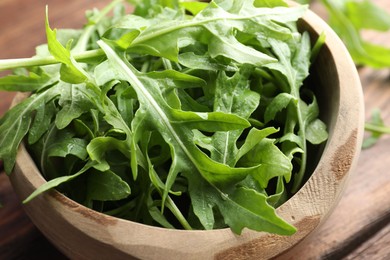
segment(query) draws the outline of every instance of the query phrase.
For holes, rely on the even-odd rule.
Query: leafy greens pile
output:
[[[326,125],[319,119],[319,108],[314,94],[303,82],[309,73],[310,62],[320,45],[312,49],[308,33],[299,33],[296,22],[306,11],[306,6],[289,7],[282,1],[216,0],[210,3],[167,1],[140,1],[132,14],[127,14],[121,1],[114,1],[102,11],[87,12],[88,22],[83,30],[52,30],[46,17],[47,44],[38,47],[36,56],[29,59],[0,61],[0,69],[15,69],[13,74],[0,79],[0,90],[32,92],[31,96],[10,110],[0,121],[0,157],[8,174],[12,171],[19,144],[25,139],[29,150],[41,172],[48,181],[24,201],[27,202],[39,194],[54,187],[79,203],[107,214],[140,222],[169,228],[206,229],[229,227],[238,234],[245,228],[287,235],[295,233],[295,228],[276,215],[275,209],[302,186],[307,163],[307,142],[318,145],[327,139]],[[112,8],[113,16],[107,16]]]

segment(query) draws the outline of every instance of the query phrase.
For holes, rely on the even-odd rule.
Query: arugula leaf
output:
[[[61,79],[67,82],[72,83],[80,83],[85,82],[88,77],[86,73],[76,62],[70,53],[70,48],[72,41],[69,41],[66,48],[62,46],[60,42],[56,38],[56,30],[52,30],[49,25],[48,14],[48,9],[46,6],[46,19],[45,23],[46,27],[46,32],[48,44],[48,48],[51,54],[59,61],[63,64],[61,67]]]
[[[240,234],[243,227],[245,227],[243,223],[251,223],[247,227],[256,230],[263,230],[267,232],[280,234],[291,235],[295,233],[296,229],[279,218],[276,214],[274,209],[266,202],[266,196],[251,189],[240,187],[236,191],[232,196],[231,199],[224,200],[221,204],[221,213],[225,216],[225,220],[229,226],[231,226],[234,232]],[[245,214],[245,218],[250,218],[244,220],[240,214],[227,214],[235,207],[239,213],[241,208],[250,214]]]
[[[40,75],[36,73],[30,71],[28,75],[11,75],[0,78],[0,90],[3,91],[12,91],[27,92],[34,91],[38,89],[44,85],[48,84],[53,81],[50,78],[47,74],[43,73]]]
[[[28,132],[32,122],[33,114],[38,108],[43,109],[43,104],[51,100],[60,93],[58,88],[51,88],[43,94],[33,94],[30,98],[26,99],[7,112],[1,120],[0,131],[0,158],[3,159],[5,171],[9,174],[13,169],[18,148],[24,137]]]
[[[92,171],[88,174],[87,183],[87,196],[89,200],[110,201],[120,200],[126,198],[131,192],[129,185],[125,182],[117,175],[111,171],[106,171],[102,172],[96,171]]]
[[[214,103],[214,110],[238,115],[248,119],[258,106],[260,101],[260,94],[250,90],[249,81],[249,77],[253,68],[247,67],[243,67],[240,72],[235,74],[233,77],[229,78],[223,73],[221,73],[217,76]],[[212,143],[213,149],[211,152],[211,158],[226,165],[234,166],[237,159],[236,158],[238,151],[236,144],[243,131],[241,130],[236,130],[234,131],[220,131],[215,133],[212,138]],[[226,92],[231,93],[231,95],[226,95]],[[240,101],[247,100],[244,104]]]
[[[385,68],[390,66],[390,49],[386,47],[370,43],[362,39],[361,34],[360,36],[361,29],[373,29],[383,31],[390,30],[389,16],[384,10],[379,8],[370,1],[366,0],[362,1],[346,1],[322,0],[323,5],[326,7],[329,13],[329,22],[331,26],[344,42],[356,64],[361,65],[366,65],[375,68]]]
[[[255,0],[253,4],[256,7],[270,7],[285,6],[289,6],[284,2],[286,1],[280,0]]]
[[[193,1],[191,2],[179,2],[180,6],[184,7],[186,10],[190,12],[194,15],[196,15],[208,6],[208,4],[203,2]]]
[[[75,138],[69,138],[69,136],[63,135],[56,141],[57,142],[52,143],[50,148],[47,153],[48,157],[65,157],[69,155],[73,155],[77,157],[82,160],[85,160],[87,157],[87,142],[85,139]],[[60,138],[63,137],[63,139]]]
[[[62,90],[60,97],[58,101],[61,108],[56,115],[55,122],[58,129],[62,129],[71,123],[71,121],[79,117],[91,108],[95,107],[97,97],[95,93],[86,88],[85,85],[75,85],[64,83],[60,85]]]
[[[25,199],[24,201],[23,199],[23,203],[27,203],[33,199],[37,196],[42,193],[58,186],[66,182],[68,182],[76,178],[91,168],[94,164],[93,162],[88,162],[81,170],[72,175],[68,176],[64,176],[53,179],[47,182],[42,185]]]
[[[384,122],[382,118],[381,119],[380,109],[376,109],[372,111],[371,119],[367,122],[365,124],[365,130],[370,132],[370,136],[366,137],[363,142],[362,146],[363,150],[371,147],[376,144],[381,136],[385,134],[390,134],[390,128],[384,124]]]
[[[38,142],[42,137],[48,130],[57,111],[57,109],[53,101],[49,102],[47,102],[41,103],[39,107],[36,109],[36,113],[33,120],[30,128],[28,134],[28,143],[31,144]]]
[[[379,7],[372,2],[368,0],[358,2],[356,1],[345,1],[345,9],[347,16],[357,30],[364,29],[374,29],[380,31],[386,31],[390,29],[390,17],[388,13],[384,9]],[[360,15],[364,13],[364,16]]]
[[[127,157],[130,158],[129,150],[125,140],[119,140],[115,138],[111,137],[96,137],[88,144],[87,149],[90,159],[98,163],[99,169],[101,171],[107,171],[111,168],[105,158],[106,153],[112,150],[118,150]]]
[[[287,235],[295,233],[295,228],[289,225],[277,217],[273,208],[267,204],[265,196],[253,190],[241,187],[237,189],[233,194],[227,194],[220,191],[205,181],[191,174],[184,175],[190,180],[189,185],[189,189],[191,194],[194,211],[206,229],[212,229],[215,223],[213,209],[217,205],[224,217],[225,223],[229,225],[235,233],[240,234],[243,228],[247,227],[251,229],[258,230]]]

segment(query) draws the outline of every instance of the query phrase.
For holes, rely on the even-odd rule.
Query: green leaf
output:
[[[306,138],[310,143],[315,144],[319,144],[324,142],[328,138],[328,134],[327,132],[325,123],[318,119],[316,119],[312,121],[306,126]]]
[[[185,229],[189,230],[193,229],[192,228],[180,211],[177,207],[173,200],[168,196],[167,189],[163,186],[167,186],[168,185],[163,183],[154,169],[148,157],[149,170],[149,174],[151,182],[163,198],[161,205],[161,211],[163,211],[165,206],[169,208],[171,212],[175,215],[177,219],[182,225]],[[161,217],[158,216],[158,219],[161,223]],[[176,193],[176,195],[181,195],[180,193]]]
[[[203,112],[193,112],[178,110],[171,110],[171,124],[174,125],[179,124],[183,126],[187,126],[188,128],[192,129],[196,128],[200,130],[212,132],[219,131],[226,131],[231,130],[242,129],[246,128],[250,126],[249,122],[243,118],[233,114],[229,114],[220,112],[211,112],[207,113]]]
[[[195,1],[189,2],[191,1],[185,2],[180,2],[180,6],[184,7],[185,9],[194,15],[198,14],[200,12],[208,6],[208,3],[206,3]]]
[[[178,5],[178,1],[176,0],[130,0],[130,2],[134,4],[136,8],[135,9],[134,13],[138,15],[145,16],[155,16],[163,12],[163,8],[166,7],[170,7],[170,8],[179,6]]]
[[[128,184],[121,179],[118,175],[111,171],[100,172],[98,171],[92,171],[88,174],[87,183],[87,198],[92,200],[107,201],[111,201],[120,200],[125,198],[131,194],[131,190]]]
[[[194,213],[197,217],[203,227],[207,230],[213,229],[215,222],[214,214],[212,209],[216,206],[216,202],[212,199],[218,198],[221,194],[212,186],[199,176],[189,172],[184,172],[184,177],[185,175],[189,182],[188,184],[191,201],[192,208]]]
[[[289,132],[285,134],[280,138],[279,137],[279,142],[283,143],[287,141],[289,141],[291,143],[296,145],[298,149],[299,148],[301,149],[305,146],[304,144],[305,140],[302,139],[302,136],[300,136],[292,132]],[[290,149],[292,149],[291,147]]]
[[[345,1],[345,13],[356,29],[360,30],[361,29],[372,29],[380,31],[386,31],[390,29],[390,18],[389,13],[386,12],[385,9],[381,8],[375,4],[371,1],[367,0],[361,1]]]
[[[261,66],[266,63],[271,63],[275,61],[274,59],[264,54],[259,52],[252,48],[242,44],[232,35],[230,30],[225,32],[226,28],[220,28],[208,28],[213,35],[210,40],[209,51],[211,58],[216,58],[220,56],[230,58],[237,62],[251,64],[257,66]]]
[[[221,73],[217,76],[214,103],[214,110],[233,114],[248,119],[259,105],[260,97],[257,92],[251,91],[249,82],[249,78],[254,68],[248,67],[243,67],[240,71],[235,73],[233,77],[226,77],[225,73]],[[214,160],[234,167],[237,160],[238,149],[236,144],[244,129],[225,129],[231,131],[223,131],[216,129],[217,132],[213,135],[212,142],[213,149],[211,152],[211,158]],[[231,93],[230,95],[226,95],[226,92]],[[245,103],[241,102],[245,99]]]
[[[286,1],[280,0],[255,0],[254,2],[254,6],[257,7],[272,7],[285,6],[289,6],[284,2]],[[302,5],[302,2],[306,2],[304,1],[300,1]]]
[[[147,79],[141,76],[137,76],[131,67],[127,64],[107,45],[100,41],[101,48],[106,52],[108,58],[112,65],[117,71],[121,71],[121,76],[129,82],[137,92],[141,105],[140,109],[137,112],[135,122],[133,126],[137,125],[138,129],[142,129],[140,123],[145,124],[147,120],[154,119],[147,123],[158,129],[166,141],[170,144],[172,152],[172,162],[167,180],[163,198],[165,198],[172,185],[173,181],[179,172],[197,169],[203,178],[212,183],[237,181],[242,179],[256,167],[245,168],[230,168],[223,164],[217,163],[211,160],[196,147],[192,141],[192,135],[190,129],[185,132],[186,128],[180,128],[170,123],[170,109],[158,94],[159,90],[157,83],[150,79]],[[143,109],[143,105],[147,107],[148,111]]]
[[[272,139],[264,138],[249,152],[244,155],[238,163],[239,166],[249,167],[259,165],[254,171],[253,169],[252,175],[259,183],[262,188],[267,188],[269,180],[275,177],[284,176],[287,182],[289,182],[291,177],[292,168],[292,164],[289,158],[281,152]]]
[[[185,174],[190,181],[189,186],[193,208],[194,212],[201,221],[206,229],[212,229],[215,222],[213,212],[213,207],[218,207],[223,215],[225,223],[229,225],[233,232],[240,234],[245,227],[255,230],[275,233],[283,235],[291,235],[297,230],[292,226],[281,219],[276,214],[274,208],[267,203],[267,197],[263,194],[259,193],[254,190],[242,187],[237,188],[233,194],[229,194],[217,189],[196,176],[192,174]]]
[[[381,116],[380,110],[378,109],[374,109],[371,114],[371,118],[365,125],[365,130],[371,134],[369,136],[364,138],[362,148],[365,149],[369,148],[376,144],[383,134],[390,134],[390,127],[386,126]]]
[[[47,74],[43,73],[42,75],[38,75],[33,72],[30,72],[29,75],[11,75],[0,78],[0,90],[5,91],[10,91],[29,92],[37,90],[51,81],[50,77]]]
[[[258,145],[260,141],[264,139],[266,137],[277,132],[278,132],[278,130],[272,127],[268,127],[270,128],[266,128],[259,130],[255,128],[252,128],[248,134],[243,145],[240,147],[238,151],[235,159],[235,163],[241,159],[244,155],[251,151],[254,147]]]
[[[46,8],[46,19],[45,23],[46,27],[46,32],[48,44],[48,48],[50,52],[58,61],[62,63],[61,70],[61,79],[67,82],[72,83],[76,83],[74,84],[85,82],[88,78],[86,72],[77,63],[71,55],[70,50],[71,40],[67,44],[67,48],[61,45],[61,43],[57,40],[56,35],[56,30],[52,30],[50,27],[48,17],[48,8]]]
[[[88,112],[91,108],[96,108],[98,98],[95,93],[84,84],[73,85],[68,83],[61,83],[62,90],[60,99],[59,100],[59,105],[61,109],[58,112],[55,119],[56,126],[60,129],[62,129],[69,125],[73,120],[79,117],[84,113]]]
[[[325,43],[326,39],[326,35],[325,32],[322,32],[319,36],[314,45],[312,48],[310,62],[311,60],[311,63],[315,62],[316,59],[322,47]]]
[[[318,114],[318,107],[315,100],[308,106],[301,98],[301,90],[304,80],[309,74],[309,70],[311,55],[311,49],[309,35],[305,31],[293,46],[291,42],[284,42],[270,38],[271,47],[279,61],[279,63],[266,64],[265,66],[272,70],[278,79],[278,83],[284,92],[281,96],[276,96],[270,103],[274,102],[275,107],[271,106],[266,108],[267,112],[266,117],[267,120],[275,118],[275,113],[286,107],[286,113],[280,120],[284,126],[284,132],[285,140],[293,141],[287,144],[283,143],[282,148],[287,154],[292,150],[297,151],[304,151],[300,153],[298,172],[294,181],[292,191],[296,192],[299,188],[302,182],[304,174],[306,170],[307,152],[306,140],[310,140],[317,144],[323,142],[327,136],[323,123],[319,121],[313,124],[313,128],[307,127]],[[317,136],[311,132],[308,137],[306,129],[315,131],[316,126],[322,132]],[[289,102],[289,94],[294,102]],[[312,140],[316,138],[320,138],[317,140]],[[292,147],[296,145],[299,147]]]
[[[87,159],[87,154],[86,150],[87,140],[75,137],[75,133],[72,129],[66,128],[68,129],[59,130],[52,122],[47,128],[44,134],[34,144],[30,144],[28,148],[30,153],[33,157],[43,176],[49,180],[62,175],[71,175],[74,171],[79,169],[78,163],[83,163],[83,160]]]
[[[81,170],[72,175],[66,176],[62,176],[51,180],[47,182],[46,182],[38,188],[31,194],[25,199],[23,201],[24,204],[27,203],[33,199],[37,196],[64,183],[68,182],[76,178],[84,173],[90,169],[94,164],[95,163],[88,162]]]
[[[277,113],[287,108],[291,101],[292,102],[297,103],[297,98],[288,93],[281,93],[276,96],[266,108],[264,115],[265,124],[271,120],[275,119]]]
[[[267,198],[267,203],[271,205],[272,207],[276,208],[280,206],[282,204],[288,199],[288,190],[285,186],[284,180],[283,177],[278,177],[277,181],[275,194],[271,195]]]
[[[54,102],[47,102],[40,104],[40,106],[36,108],[36,113],[34,117],[30,128],[28,134],[28,143],[31,144],[36,143],[45,133],[49,129],[55,115],[57,111],[57,109],[54,103]]]
[[[220,209],[225,218],[225,221],[236,234],[241,234],[243,228],[247,227],[254,230],[263,231],[284,235],[291,235],[296,232],[296,228],[295,228],[277,216],[274,208],[267,203],[267,197],[263,194],[257,192],[251,189],[240,187],[231,195],[221,200]],[[233,210],[236,214],[228,214]],[[251,223],[247,226],[243,225],[243,223]]]
[[[85,139],[75,138],[65,135],[61,135],[57,140],[50,144],[50,147],[48,148],[47,155],[49,157],[65,157],[69,155],[73,155],[77,157],[82,160],[85,160],[87,157],[87,153],[86,149],[87,145],[87,141]]]
[[[297,2],[301,4],[308,4],[312,1],[310,0],[294,0]]]
[[[119,140],[115,138],[111,137],[97,137],[91,140],[87,146],[87,151],[89,156],[92,161],[96,162],[96,165],[94,167],[101,171],[108,171],[110,168],[110,166],[106,159],[106,154],[110,151],[116,150],[119,151],[128,158],[131,158],[130,151],[128,148],[128,144],[126,140]]]
[[[32,123],[33,115],[37,109],[42,108],[43,104],[50,101],[59,94],[59,88],[54,87],[41,94],[35,94],[24,100],[6,113],[0,122],[0,157],[4,162],[5,171],[9,174],[13,169],[18,148],[21,142],[28,132]]]
[[[184,52],[186,53],[181,53],[178,58],[178,62],[186,67],[193,69],[197,69],[215,71],[219,70],[232,71],[237,71],[238,69],[234,65],[234,64],[225,65],[220,63],[215,59],[211,58],[208,54],[202,55],[198,55],[192,52]]]
[[[310,93],[311,98],[312,102],[308,105],[302,101],[301,101],[300,105],[302,117],[305,127],[306,134],[306,138],[310,143],[315,144],[319,144],[323,142],[328,138],[328,134],[326,129],[326,125],[318,118],[319,114],[319,109],[317,101],[314,94]]]
[[[173,87],[177,88],[182,86],[176,83],[181,82],[192,83],[196,85],[205,85],[206,83],[203,79],[187,74],[176,71],[171,69],[166,69],[168,70],[160,71],[156,71],[148,72],[147,75],[148,77],[156,79],[164,79],[168,78],[170,80],[174,81],[176,84],[173,85]],[[188,86],[187,84],[186,88],[192,87],[194,86]]]
[[[359,2],[353,1],[346,1],[322,0],[322,2],[329,12],[329,23],[338,35],[343,41],[348,49],[355,63],[359,65],[364,65],[376,68],[384,68],[390,66],[390,50],[388,47],[374,44],[363,40],[360,33],[362,28],[367,28],[383,30],[389,30],[389,16],[386,12],[367,0]]]

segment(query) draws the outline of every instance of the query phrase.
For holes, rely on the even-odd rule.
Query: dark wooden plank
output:
[[[376,234],[370,239],[363,244],[361,246],[346,257],[345,260],[360,259],[380,260],[385,259],[390,259],[390,254],[389,250],[390,242],[390,224],[388,224],[383,228]]]
[[[34,226],[24,212],[19,199],[13,192],[7,176],[3,171],[0,175],[0,200],[4,206],[0,210],[0,259],[62,259],[66,258],[52,246]]]
[[[6,110],[8,110],[9,107],[13,98],[15,95],[15,93],[8,92],[4,92],[0,91],[0,117],[4,114]]]

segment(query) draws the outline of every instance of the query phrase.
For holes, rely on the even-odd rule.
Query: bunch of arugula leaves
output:
[[[13,170],[18,146],[24,140],[40,171],[48,181],[27,198],[25,202],[52,188],[56,188],[77,202],[104,213],[142,223],[170,228],[205,229],[229,227],[238,235],[244,228],[286,235],[293,234],[297,229],[276,215],[275,209],[302,186],[307,163],[307,143],[318,145],[327,139],[326,125],[319,119],[319,108],[313,92],[303,82],[308,75],[313,52],[308,34],[298,32],[296,21],[306,12],[307,6],[288,7],[283,1],[217,0],[210,3],[149,0],[137,2],[134,13],[126,14],[122,1],[114,1],[102,11],[88,12],[88,24],[81,30],[51,30],[46,13],[47,44],[37,48],[37,54],[34,58],[0,61],[0,70],[14,68],[14,74],[0,78],[0,90],[31,92],[31,96],[7,112],[0,122],[0,155],[7,173]],[[113,16],[107,15],[113,8]]]

